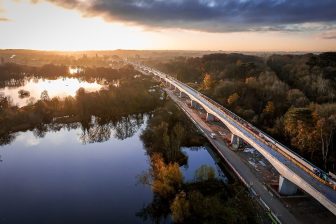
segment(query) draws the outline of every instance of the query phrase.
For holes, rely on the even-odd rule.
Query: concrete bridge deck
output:
[[[314,175],[312,169],[319,169],[303,159],[278,142],[226,109],[222,107],[212,100],[185,84],[161,72],[145,66],[137,64],[132,64],[143,73],[145,69],[150,72],[161,80],[177,89],[189,97],[193,101],[204,108],[207,112],[214,116],[226,125],[231,132],[249,144],[261,153],[275,168],[281,174],[280,184],[294,184],[309,194],[323,205],[335,215],[336,215],[336,192],[330,184],[320,179]],[[257,129],[258,134],[254,133]]]

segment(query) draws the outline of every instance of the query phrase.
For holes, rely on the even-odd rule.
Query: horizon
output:
[[[243,53],[241,54],[248,53],[275,53],[279,52],[288,53],[300,53],[307,54],[311,53],[315,54],[331,52],[336,52],[336,50],[316,51],[306,51],[302,50],[302,51],[297,50],[293,51],[287,50],[255,50],[251,51],[235,50],[205,50],[197,49],[193,50],[185,49],[99,49],[77,50],[67,50],[45,49],[39,49],[19,48],[0,48],[0,51],[26,51],[47,52],[51,52],[70,53],[89,52],[102,51],[100,52],[117,51],[149,51],[174,52],[178,51],[185,52],[211,52],[218,53],[216,52],[223,53]]]

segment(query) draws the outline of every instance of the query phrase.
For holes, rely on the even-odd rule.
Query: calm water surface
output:
[[[0,94],[4,94],[5,96],[9,96],[13,99],[13,103],[18,105],[20,107],[26,105],[30,99],[35,101],[40,99],[41,93],[46,89],[50,98],[58,96],[58,97],[75,96],[77,90],[82,87],[89,92],[100,90],[104,86],[96,82],[88,82],[75,78],[59,78],[55,80],[40,79],[32,78],[34,79],[25,80],[23,86],[17,87],[18,86],[12,87],[8,87],[0,88]],[[18,93],[19,90],[24,90],[29,91],[30,95],[29,97],[21,98]]]
[[[147,117],[144,122],[132,136],[124,139],[119,137],[117,129],[111,127],[111,137],[106,141],[98,143],[83,144],[83,132],[80,127],[68,130],[64,128],[57,132],[48,131],[43,138],[39,138],[31,131],[18,133],[16,138],[10,145],[0,146],[0,153],[2,161],[0,163],[0,223],[95,223],[144,223],[136,215],[142,208],[151,202],[153,197],[150,187],[139,184],[136,176],[149,169],[148,157],[139,136],[146,125]],[[205,163],[217,169],[217,174],[221,175],[208,151],[203,147],[196,148],[183,148],[183,152],[189,156],[188,165],[181,168],[187,180],[192,180],[195,170]]]

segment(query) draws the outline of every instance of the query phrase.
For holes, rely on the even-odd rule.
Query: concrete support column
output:
[[[179,97],[182,98],[186,98],[187,96],[184,92],[180,91],[180,93]]]
[[[242,145],[243,147],[243,140],[239,137],[237,135],[231,134],[231,143],[234,149],[237,149],[241,147]]]
[[[207,112],[206,119],[206,121],[211,122],[215,120],[215,116]]]
[[[296,185],[291,182],[287,179],[280,175],[279,178],[279,186],[278,190],[280,194],[285,195],[292,195],[296,194],[298,189]]]
[[[196,101],[192,100],[191,101],[191,105],[192,107],[197,109],[198,107],[198,105]]]

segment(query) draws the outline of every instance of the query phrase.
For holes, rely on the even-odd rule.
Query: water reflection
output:
[[[114,138],[121,140],[132,137],[139,129],[144,123],[144,117],[143,113],[138,115],[131,115],[123,117],[119,120],[115,121],[107,121],[98,117],[93,117],[89,123],[81,123],[82,134],[80,135],[80,139],[83,144],[93,143],[98,142],[103,142],[109,140],[113,131]]]
[[[15,139],[16,135],[17,134],[11,133],[5,133],[7,134],[0,135],[0,147],[1,145],[5,145],[9,144]]]
[[[80,137],[83,133],[82,124],[70,125],[55,125],[42,127],[37,130],[18,133],[16,139],[9,145],[0,147],[3,161],[0,168],[0,223],[138,223],[142,221],[134,215],[143,205],[149,203],[152,197],[151,188],[136,185],[136,176],[140,170],[149,169],[142,143],[139,138],[140,130],[134,132],[132,136],[124,140],[113,138],[104,138],[105,142],[101,142],[101,136],[93,134],[91,140],[100,144],[95,143],[82,145],[83,141]],[[114,125],[110,123],[102,126],[111,128],[110,133],[114,132]],[[97,119],[93,119],[93,128],[99,127]],[[130,116],[129,120],[135,123],[134,118]],[[94,132],[92,127],[89,132]],[[144,123],[140,128],[145,127]]]
[[[149,170],[148,158],[139,135],[146,127],[149,115],[131,115],[117,121],[107,121],[93,117],[88,124],[84,123],[59,124],[55,123],[41,126],[31,131],[17,133],[15,138],[11,144],[0,147],[3,162],[0,168],[0,223],[150,223],[161,220],[170,220],[169,208],[161,198],[153,195],[150,187],[137,184],[137,176],[141,170]],[[215,167],[215,162],[202,146],[196,149],[183,148],[183,152],[188,158],[188,165],[180,170],[188,181],[195,168],[205,164]]]
[[[71,67],[70,65],[69,70],[69,72],[71,75],[81,73],[79,72],[83,72],[83,69],[79,67]]]
[[[188,163],[182,167],[182,170],[181,170],[184,175],[186,181],[192,181],[194,178],[196,170],[201,166],[199,165],[207,164],[207,165],[212,167],[215,171],[215,177],[225,182],[226,183],[228,183],[228,179],[227,177],[219,166],[217,162],[218,161],[219,163],[220,159],[219,158],[210,148],[202,146],[198,146],[200,147],[182,147],[181,149],[184,154],[186,154],[188,159]]]
[[[35,139],[44,138],[48,132],[58,132],[64,129],[69,131],[73,129],[81,130],[81,133],[79,135],[79,139],[82,144],[87,144],[99,142],[103,142],[107,141],[111,138],[112,134],[115,139],[122,140],[132,137],[141,127],[145,123],[149,116],[145,114],[136,114],[127,116],[115,121],[103,119],[101,118],[92,116],[88,121],[77,122],[73,123],[65,123],[67,124],[59,123],[41,124],[37,126],[31,131]],[[0,136],[0,146],[9,144],[14,141],[17,135],[16,133],[8,133]]]
[[[32,99],[36,100],[40,98],[41,94],[44,90],[47,90],[50,98],[56,97],[75,96],[78,89],[82,87],[88,92],[91,92],[99,90],[105,86],[95,81],[91,82],[83,81],[77,78],[58,78],[54,80],[50,80],[35,78],[28,79],[16,80],[13,79],[6,83],[6,87],[0,89],[0,93],[6,95],[4,96],[9,96],[13,99],[13,103],[18,105],[20,107],[28,104]],[[23,91],[29,91],[29,97],[22,97],[22,94],[18,93]]]
[[[177,216],[185,217],[188,223],[204,223],[205,220],[211,223],[227,223],[220,221],[219,211],[225,210],[225,203],[227,196],[226,190],[227,178],[216,162],[218,158],[212,153],[210,153],[211,148],[201,147],[181,147],[182,151],[188,159],[187,164],[180,168],[178,163],[165,163],[163,157],[159,154],[154,153],[150,158],[150,167],[148,171],[144,171],[139,177],[139,182],[152,187],[153,193],[153,200],[141,209],[136,215],[144,221],[150,221],[153,223],[171,223],[175,220]],[[207,203],[214,201],[222,206],[211,206]],[[179,219],[176,223],[184,223],[184,219]],[[178,197],[183,197],[182,201],[179,201]],[[209,210],[217,210],[213,213],[208,211]]]
[[[82,132],[80,136],[80,139],[83,144],[85,144],[97,142],[104,142],[110,139],[111,135],[111,130],[113,127],[114,126],[110,123],[100,125],[96,123],[92,125],[91,124],[89,128],[85,127],[85,129],[82,125]]]
[[[123,140],[130,137],[131,136],[139,129],[144,122],[143,116],[140,113],[139,115],[135,115],[131,117],[130,116],[126,117],[124,117],[119,121],[115,124],[115,132],[114,136],[119,139]]]

